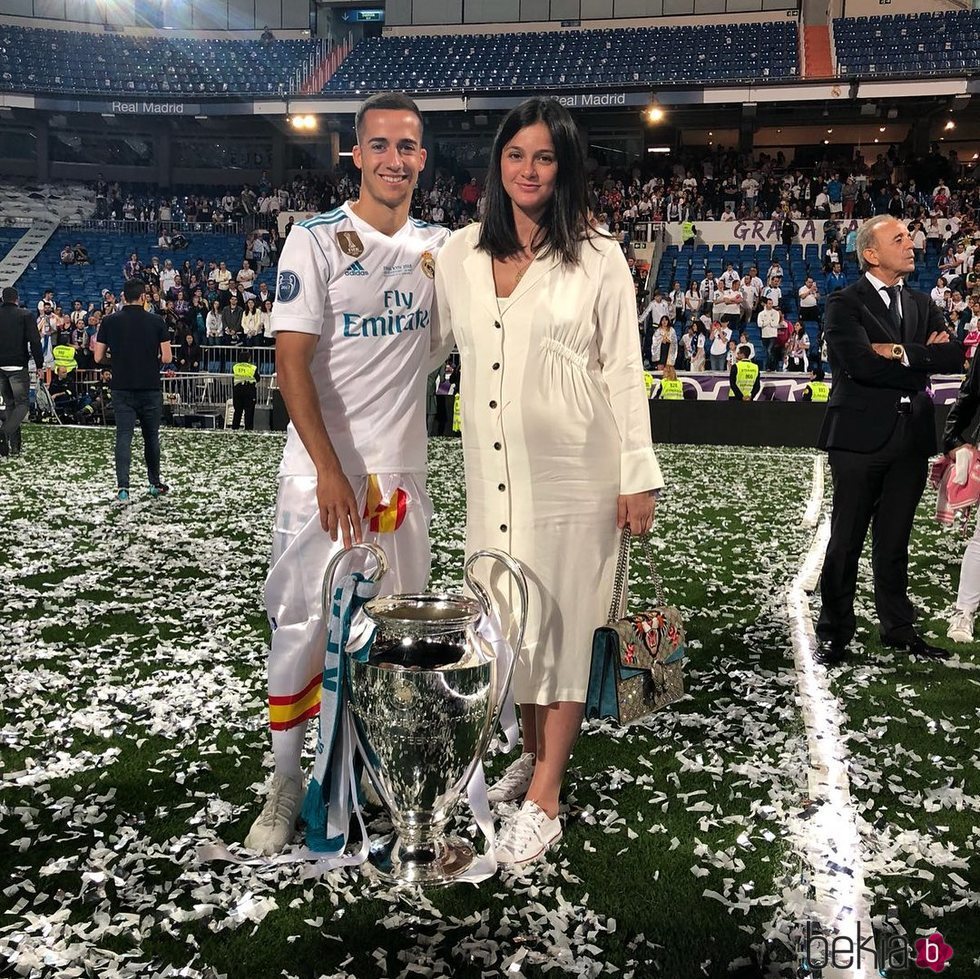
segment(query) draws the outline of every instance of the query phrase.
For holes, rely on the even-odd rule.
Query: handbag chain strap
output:
[[[615,573],[613,594],[607,622],[614,622],[625,614],[626,591],[632,533],[628,524],[622,531]],[[665,606],[665,601],[662,578],[656,568],[648,535],[638,539],[653,583],[656,606]]]

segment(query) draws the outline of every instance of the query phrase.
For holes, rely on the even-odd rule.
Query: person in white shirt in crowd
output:
[[[774,259],[767,272],[767,284],[772,285],[775,279],[779,278],[781,279],[783,275],[783,270],[779,261]]]
[[[669,293],[668,298],[671,308],[670,318],[678,324],[683,324],[686,318],[685,297],[685,292],[681,287],[679,281],[675,281]]]
[[[726,288],[730,288],[739,282],[741,277],[739,273],[734,267],[733,263],[727,262],[725,270],[720,277],[721,284]]]
[[[162,201],[158,213],[158,217],[160,221],[165,221],[170,222],[172,215],[170,204],[168,201]]]
[[[432,207],[431,214],[432,223],[442,225],[445,219],[445,211],[441,204],[437,203]]]
[[[736,222],[736,216],[732,209],[731,205],[726,204],[720,216],[720,220],[724,222]]]
[[[765,370],[772,371],[776,369],[777,363],[775,349],[779,328],[782,321],[782,315],[779,309],[774,306],[773,299],[766,297],[764,307],[758,314],[757,322],[760,330],[761,340],[766,355]]]
[[[206,334],[205,343],[210,346],[220,344],[221,337],[223,332],[223,327],[220,302],[216,298],[212,303],[206,318],[205,325]]]
[[[698,283],[693,279],[689,285],[684,297],[684,305],[686,318],[693,321],[697,320],[702,309],[703,301]]]
[[[695,316],[681,339],[686,360],[690,371],[697,372],[704,371],[706,358],[705,345],[705,337],[702,329],[702,325]]]
[[[661,319],[665,318],[669,320],[672,310],[671,304],[667,298],[663,296],[659,289],[655,289],[651,300],[639,315],[638,323],[642,336],[642,357],[644,365],[648,370],[652,368],[652,355],[651,350],[654,333]]]
[[[747,273],[740,282],[739,288],[742,296],[742,314],[743,322],[749,322],[755,314],[760,300],[760,294],[759,290],[754,283],[751,275]]]
[[[170,236],[166,231],[161,229],[157,243],[157,249],[164,249],[168,250],[171,249],[172,243]]]
[[[251,292],[255,277],[255,272],[251,267],[248,259],[243,259],[242,266],[235,277],[237,282],[244,292]]]
[[[930,297],[932,301],[944,314],[948,311],[949,305],[949,296],[950,292],[945,278],[941,275],[937,280],[936,286],[930,291]]]
[[[762,280],[759,276],[758,268],[755,266],[751,266],[749,270],[749,274],[751,277],[751,281],[757,292],[761,297],[762,290],[764,285]]]
[[[715,317],[733,329],[738,325],[742,318],[742,308],[743,298],[738,279],[721,290],[721,300],[722,312],[715,308]]]
[[[916,260],[916,265],[919,266],[924,262],[927,243],[927,237],[921,221],[917,221],[912,230],[912,237]]]
[[[714,296],[718,288],[713,272],[709,269],[700,283],[700,291],[703,303],[703,312],[710,317],[713,316],[713,306]]]
[[[748,349],[749,351],[748,359],[754,361],[756,354],[754,344],[749,340],[747,331],[742,330],[739,334],[739,339],[736,345],[737,349],[744,347]]]
[[[799,305],[801,321],[819,323],[819,289],[813,277],[808,277],[799,290]]]
[[[226,264],[223,260],[213,275],[215,281],[219,292],[221,296],[222,305],[226,305],[229,299],[232,279],[232,272],[227,268]]]
[[[160,274],[160,293],[167,297],[171,291],[175,290],[179,275],[178,270],[173,268],[171,260],[166,259]]]
[[[819,192],[814,199],[813,208],[814,216],[821,218],[827,218],[830,214],[830,200],[825,186]]]
[[[792,372],[800,372],[805,373],[809,370],[808,360],[810,341],[802,323],[797,323],[785,348],[784,358],[785,370]]]
[[[262,270],[270,264],[270,254],[269,247],[264,234],[257,234],[253,240],[251,253],[253,262],[258,273],[260,274]]]
[[[782,300],[781,277],[777,275],[775,279],[761,290],[761,296],[763,300],[772,299],[774,307],[781,308]]]
[[[740,187],[742,193],[744,205],[750,210],[755,207],[759,188],[759,183],[752,174],[742,180]]]
[[[242,318],[242,331],[245,337],[247,345],[256,345],[263,337],[263,319],[255,298],[248,298],[245,303],[245,308]]]
[[[236,201],[235,197],[229,192],[222,197],[221,203],[222,209],[225,215],[230,215],[234,212]]]
[[[716,321],[712,324],[709,339],[708,353],[710,362],[710,370],[715,371],[726,371],[728,367],[727,363],[728,345],[732,336],[732,331],[724,324]]]

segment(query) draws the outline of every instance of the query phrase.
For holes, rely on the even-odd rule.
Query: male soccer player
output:
[[[318,713],[326,629],[320,610],[321,579],[333,554],[355,542],[375,541],[384,548],[392,568],[381,584],[386,593],[423,591],[431,568],[428,531],[431,506],[425,490],[426,443],[425,386],[429,365],[435,256],[449,231],[409,218],[412,193],[426,160],[419,109],[411,99],[395,92],[366,99],[357,113],[353,161],[361,172],[359,199],[296,225],[282,249],[271,329],[275,336],[278,380],[291,420],[280,472],[270,571],[265,586],[266,608],[273,630],[269,663],[269,711],[275,769],[268,800],[245,841],[248,847],[267,854],[279,852],[291,839],[304,794],[301,755],[308,719]]]

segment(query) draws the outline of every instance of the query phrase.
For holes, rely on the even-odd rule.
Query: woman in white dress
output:
[[[620,527],[642,535],[653,525],[654,491],[664,484],[652,444],[630,272],[617,242],[593,228],[588,208],[583,153],[571,115],[554,100],[534,98],[509,112],[496,136],[487,182],[484,220],[452,235],[435,263],[438,304],[437,349],[454,335],[461,357],[460,387],[467,498],[467,554],[484,547],[502,548],[524,564],[530,587],[528,628],[515,671],[515,695],[521,711],[523,752],[489,793],[492,802],[525,800],[501,828],[496,854],[502,863],[521,864],[538,858],[561,834],[558,793],[584,713],[593,629],[604,623],[611,599]],[[510,598],[504,579],[494,585],[506,608]]]

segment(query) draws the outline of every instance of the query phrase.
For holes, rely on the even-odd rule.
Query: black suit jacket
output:
[[[833,376],[833,386],[818,444],[821,448],[870,453],[882,448],[890,439],[899,418],[899,403],[904,396],[910,398],[911,432],[914,450],[927,456],[936,451],[934,412],[931,397],[925,392],[931,372],[957,373],[963,370],[963,347],[956,341],[927,345],[928,335],[945,329],[943,316],[927,295],[903,286],[901,296],[903,322],[901,335],[895,327],[883,298],[863,274],[856,283],[827,297],[824,329]],[[903,343],[909,366],[877,355],[870,345],[874,343]]]

